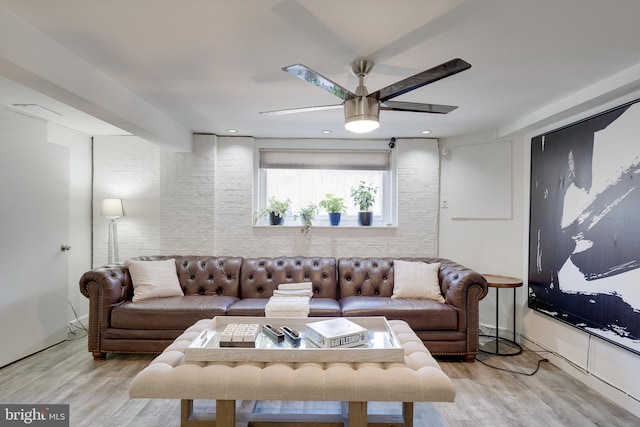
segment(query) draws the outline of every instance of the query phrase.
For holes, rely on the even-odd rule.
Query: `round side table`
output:
[[[523,281],[517,278],[491,274],[483,274],[483,276],[487,282],[488,286],[496,289],[496,317],[495,340],[495,352],[485,351],[484,352],[501,356],[514,356],[522,353],[522,348],[516,341],[516,288],[523,286]],[[513,288],[513,340],[499,337],[499,290],[502,288]],[[509,344],[518,350],[516,352],[508,353],[500,353],[499,348],[499,343],[501,340],[511,343]]]

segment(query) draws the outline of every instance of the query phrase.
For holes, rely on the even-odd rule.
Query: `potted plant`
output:
[[[312,222],[315,218],[318,213],[318,207],[315,203],[311,203],[305,207],[300,208],[298,214],[294,215],[294,219],[297,219],[298,215],[301,218],[302,222],[301,232],[307,235],[312,226]]]
[[[256,220],[260,217],[264,215],[269,215],[270,225],[282,225],[287,212],[291,204],[290,198],[284,201],[280,201],[275,198],[275,196],[271,196],[268,200],[268,205],[262,211]]]
[[[325,199],[319,202],[319,206],[323,209],[328,212],[331,226],[335,226],[339,225],[341,216],[342,213],[346,213],[346,207],[343,198],[335,197],[332,194],[328,193],[325,195]]]
[[[371,209],[375,201],[375,197],[378,188],[373,186],[372,184],[368,184],[364,181],[360,181],[358,187],[351,187],[351,196],[353,199],[355,206],[359,208],[358,219],[359,226],[371,226],[373,215]]]

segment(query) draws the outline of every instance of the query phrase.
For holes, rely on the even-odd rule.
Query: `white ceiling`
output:
[[[422,129],[430,129],[434,138],[484,131],[521,128],[537,123],[540,112],[626,69],[624,78],[600,94],[640,89],[640,35],[640,0],[567,0],[287,0],[0,0],[0,5],[12,18],[44,33],[48,37],[144,103],[188,131],[226,135],[229,128],[238,129],[238,134],[259,137],[289,137],[322,138],[321,129],[332,130],[331,138],[356,137],[343,129],[344,120],[341,109],[272,117],[260,116],[258,111],[340,103],[338,98],[279,70],[284,66],[300,62],[353,91],[357,83],[346,67],[355,58],[371,59],[376,63],[366,82],[370,92],[459,56],[473,65],[471,69],[398,97],[394,100],[455,105],[460,108],[447,115],[384,111],[380,114],[381,127],[368,138],[419,137]],[[30,85],[35,70],[24,71],[25,67],[3,67],[0,56],[0,74],[39,91],[54,98],[129,132],[153,127],[133,114],[118,114],[112,105],[101,105],[99,96],[88,107],[79,92],[84,90],[77,81],[69,84],[62,98],[46,84]],[[17,93],[2,89],[3,78],[0,82],[0,104],[25,103]],[[0,54],[19,43],[22,49],[38,49],[22,39],[0,41]],[[109,127],[94,130],[95,135],[117,131]],[[58,70],[66,66],[54,56]]]

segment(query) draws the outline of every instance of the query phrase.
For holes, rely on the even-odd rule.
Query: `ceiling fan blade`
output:
[[[334,105],[314,106],[288,109],[276,110],[269,111],[259,112],[259,114],[269,116],[273,116],[291,114],[316,111],[329,110],[334,109],[343,108],[343,104],[336,104]]]
[[[323,76],[302,64],[296,64],[284,67],[283,66],[282,70],[292,75],[332,94],[344,100],[356,97],[356,95],[352,93],[347,89]]]
[[[381,103],[380,110],[404,111],[428,113],[446,114],[458,108],[457,106],[442,105],[436,104],[415,103],[411,102],[388,101]]]
[[[395,83],[379,90],[369,95],[378,99],[383,102],[403,94],[439,80],[469,69],[472,65],[461,59],[457,58],[437,66]]]

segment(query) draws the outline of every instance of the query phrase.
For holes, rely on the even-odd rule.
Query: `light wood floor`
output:
[[[639,426],[640,419],[609,401],[549,363],[542,363],[540,370],[533,376],[523,376],[490,368],[478,362],[471,364],[456,361],[440,360],[444,372],[454,381],[457,394],[455,403],[415,403],[415,426],[549,426]],[[0,403],[37,404],[69,403],[71,426],[157,427],[179,425],[180,406],[178,401],[141,399],[128,400],[127,389],[132,378],[152,360],[154,356],[128,355],[110,355],[107,361],[94,361],[86,349],[86,337],[62,343],[15,363],[0,369]],[[260,402],[256,410],[267,412],[273,411],[298,412],[313,410],[322,413],[339,411],[341,405],[328,402]],[[529,372],[534,370],[541,355],[527,351],[521,355],[513,357],[499,357],[482,354],[478,357],[488,363],[507,369]],[[378,413],[394,413],[400,411],[400,405],[371,403],[371,410]],[[195,406],[200,409],[209,408],[212,403],[198,401]]]

